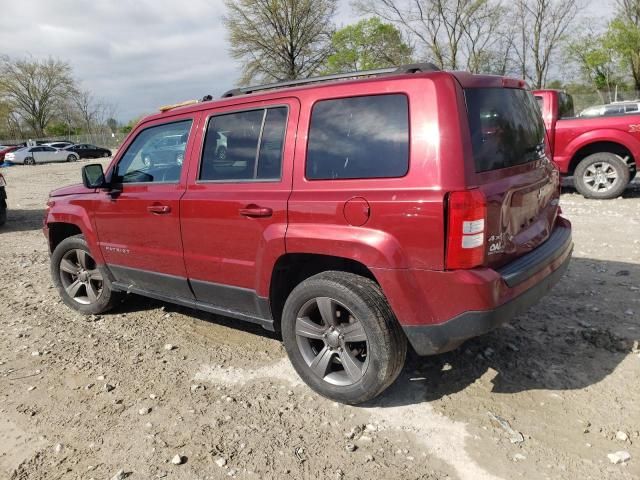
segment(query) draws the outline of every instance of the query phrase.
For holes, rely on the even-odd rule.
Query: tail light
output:
[[[446,256],[445,265],[447,269],[469,269],[483,264],[485,255],[485,230],[487,210],[485,195],[479,189],[449,192],[447,203],[447,210],[448,214]]]

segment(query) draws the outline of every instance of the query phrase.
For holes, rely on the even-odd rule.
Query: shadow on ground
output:
[[[431,357],[419,357],[410,351],[404,370],[396,382],[380,397],[366,406],[375,407],[393,407],[431,401],[463,390],[488,372],[494,371],[493,393],[515,393],[534,389],[561,390],[581,389],[599,382],[611,373],[633,348],[634,342],[640,339],[640,326],[637,313],[629,315],[624,301],[635,294],[630,289],[640,287],[640,265],[580,258],[574,258],[563,280],[540,302],[505,326],[478,338],[471,339],[452,352]],[[117,309],[115,313],[129,312],[164,307],[168,311],[175,311],[204,321],[279,340],[279,334],[267,331],[256,325],[133,295]]]
[[[0,227],[0,235],[4,233],[14,232],[29,231],[43,229],[44,209],[13,209],[9,208],[7,211],[7,219],[6,224]]]
[[[624,302],[635,294],[630,289],[640,287],[640,265],[578,258],[574,258],[566,275],[550,294],[506,326],[480,337],[470,340],[454,351],[434,357],[420,357],[410,354],[403,372],[394,385],[369,406],[390,407],[435,400],[462,390],[493,369],[493,393],[515,393],[534,389],[557,390],[581,389],[597,383],[612,373],[624,358],[629,354],[640,337],[639,311],[629,316],[629,304]]]

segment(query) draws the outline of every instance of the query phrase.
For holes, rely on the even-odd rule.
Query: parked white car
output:
[[[77,161],[79,157],[78,153],[56,149],[56,148],[44,145],[27,147],[5,154],[5,161],[27,165],[34,165],[37,163],[53,162],[72,161]]]

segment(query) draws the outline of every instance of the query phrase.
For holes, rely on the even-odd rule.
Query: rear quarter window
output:
[[[473,154],[476,172],[482,172],[515,166],[537,160],[544,155],[544,144],[545,132],[540,110],[532,94],[526,90],[505,88],[474,88],[465,90],[465,94]]]
[[[400,94],[353,97],[319,101],[313,106],[309,134],[306,168],[306,178],[311,180],[380,178],[401,177],[407,174],[409,163],[409,112],[407,96]]]

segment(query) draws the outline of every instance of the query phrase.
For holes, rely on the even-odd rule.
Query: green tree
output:
[[[38,138],[44,136],[46,127],[66,101],[76,90],[71,68],[68,63],[50,58],[41,61],[29,58],[13,60],[6,57],[0,61],[0,96],[16,110]]]
[[[577,38],[568,45],[567,52],[569,59],[574,61],[578,66],[585,82],[591,85],[600,95],[602,101],[607,103],[614,100],[612,96],[612,90],[621,83],[622,79],[619,74],[620,68],[616,53],[606,34],[599,35],[589,32]]]
[[[223,20],[227,28],[231,55],[243,63],[241,83],[246,84],[255,80],[270,82],[309,77],[316,73],[325,63],[327,57],[330,53],[330,41],[333,30],[333,18],[336,12],[337,0],[225,0],[227,12]]]
[[[333,34],[331,44],[333,53],[328,57],[326,69],[327,73],[333,73],[382,68],[411,63],[413,48],[404,41],[400,31],[392,24],[384,23],[378,18],[363,19],[355,24],[344,27]]]
[[[610,23],[605,38],[606,45],[620,56],[622,66],[627,68],[632,76],[635,90],[640,90],[640,19],[637,25],[631,18],[625,18],[622,13],[617,18]]]

